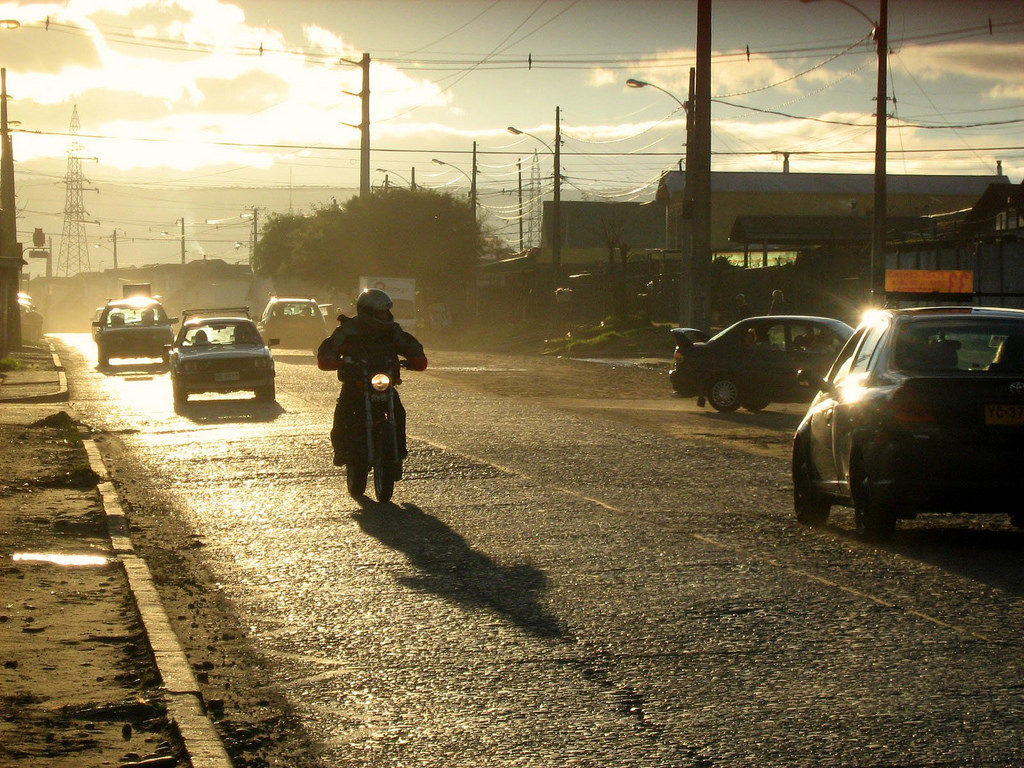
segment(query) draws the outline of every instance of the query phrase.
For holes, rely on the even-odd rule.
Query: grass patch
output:
[[[613,315],[606,318],[597,325],[581,326],[569,331],[564,337],[546,340],[544,352],[548,354],[591,357],[597,355],[616,357],[630,357],[665,356],[670,350],[672,345],[666,330],[669,326],[658,325],[646,318],[638,315],[624,316]]]
[[[0,359],[0,371],[11,371],[23,369],[27,367],[22,361],[9,356]]]

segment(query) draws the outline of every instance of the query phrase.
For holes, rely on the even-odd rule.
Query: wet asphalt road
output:
[[[999,517],[923,518],[906,525],[885,549],[863,544],[850,535],[850,512],[834,509],[834,525],[817,531],[798,527],[791,517],[787,439],[799,407],[722,418],[668,398],[659,375],[550,360],[445,354],[432,356],[433,371],[407,375],[401,392],[410,414],[411,458],[390,506],[349,499],[342,475],[330,465],[326,434],[338,383],[301,353],[278,352],[278,406],[219,396],[203,398],[175,414],[167,375],[144,367],[107,374],[95,370],[95,348],[85,335],[62,336],[73,398],[84,421],[118,439],[129,456],[118,481],[154,488],[203,542],[210,567],[273,671],[272,684],[289,698],[333,766],[448,766],[1019,765],[1024,751],[1024,661],[1021,654],[1024,537]]]

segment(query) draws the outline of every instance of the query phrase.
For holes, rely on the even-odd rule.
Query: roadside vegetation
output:
[[[543,350],[545,354],[579,357],[664,357],[672,350],[672,342],[668,331],[672,324],[658,324],[640,315],[610,315],[596,325],[585,325],[572,328],[564,336],[545,340]]]
[[[362,275],[415,278],[422,307],[443,303],[457,316],[465,309],[476,274],[477,261],[484,248],[485,236],[468,201],[431,190],[396,188],[378,190],[366,197],[354,197],[341,205],[334,201],[315,207],[310,214],[271,214],[255,247],[252,266],[257,274],[279,280],[298,278],[336,290],[350,290]]]

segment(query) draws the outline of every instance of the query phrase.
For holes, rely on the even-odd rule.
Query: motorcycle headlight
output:
[[[378,373],[371,378],[371,384],[375,390],[383,392],[389,388],[391,384],[391,379],[387,374]]]

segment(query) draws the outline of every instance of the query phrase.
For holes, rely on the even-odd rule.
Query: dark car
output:
[[[883,538],[892,533],[898,518],[912,518],[919,512],[1009,512],[1013,524],[1024,526],[1020,503],[1024,489],[1024,474],[1020,470],[1020,454],[1024,441],[1024,310],[959,307],[878,311],[859,327],[824,378],[802,373],[801,378],[819,391],[795,435],[792,465],[796,519],[805,524],[824,524],[833,503],[853,506],[857,531],[867,538]]]
[[[175,407],[184,406],[190,394],[209,392],[219,393],[252,390],[258,400],[273,401],[276,396],[274,361],[255,324],[248,316],[245,307],[209,310],[185,310],[182,326],[169,352],[173,395]],[[269,344],[276,344],[278,340],[272,339]]]
[[[282,346],[316,350],[320,343],[331,332],[322,311],[315,299],[287,298],[271,297],[258,324],[260,330],[267,339],[273,337],[279,339]]]
[[[802,369],[825,373],[854,330],[836,319],[808,316],[764,316],[747,318],[725,329],[709,340],[698,330],[678,328],[671,331],[676,340],[675,363],[670,378],[674,390],[682,397],[696,396],[702,406],[705,399],[718,411],[733,411],[742,406],[753,411],[764,409],[769,403],[806,400],[810,394],[797,383],[797,372]]]
[[[135,296],[128,298],[112,300],[98,310],[92,323],[93,337],[97,347],[98,361],[101,367],[107,366],[111,358],[161,358],[167,363],[166,348],[173,338],[172,324],[178,321],[169,319],[163,306],[158,299],[147,296]]]

